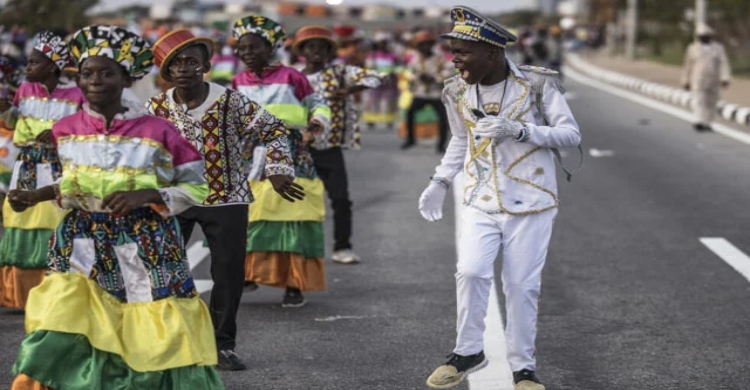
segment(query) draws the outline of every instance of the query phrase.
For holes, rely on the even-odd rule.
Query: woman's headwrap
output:
[[[120,27],[96,25],[83,28],[75,33],[69,44],[70,52],[79,70],[82,63],[90,57],[99,56],[109,58],[121,65],[131,77],[137,80],[149,74],[153,64],[153,55],[150,45],[141,37]]]
[[[37,34],[35,42],[34,49],[42,53],[47,57],[61,70],[69,65],[70,55],[67,45],[63,37],[60,36],[51,31],[46,30]]]
[[[281,25],[274,21],[263,16],[257,15],[245,17],[234,23],[233,30],[233,37],[238,40],[243,36],[247,34],[256,34],[260,36],[271,45],[274,53],[283,46],[286,36],[285,32]]]

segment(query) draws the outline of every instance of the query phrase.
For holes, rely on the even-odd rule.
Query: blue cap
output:
[[[445,38],[457,39],[478,42],[484,42],[496,46],[504,48],[508,42],[515,42],[518,38],[512,33],[493,20],[485,17],[475,10],[465,6],[457,6],[451,9],[451,20],[454,26],[451,32],[441,36]]]

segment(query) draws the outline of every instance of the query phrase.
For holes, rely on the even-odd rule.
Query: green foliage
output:
[[[88,19],[84,14],[89,8],[97,4],[99,0],[8,0],[0,15],[0,25],[11,26],[17,25],[25,27],[28,32],[33,33],[43,29],[60,29],[71,32],[88,24]]]

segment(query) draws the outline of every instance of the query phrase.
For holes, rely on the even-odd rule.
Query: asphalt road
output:
[[[572,107],[582,128],[587,155],[586,166],[569,184],[560,178],[561,207],[543,278],[538,345],[538,374],[550,390],[724,389],[750,390],[750,282],[699,242],[699,237],[721,237],[750,254],[748,199],[750,192],[750,147],[716,134],[695,134],[688,123],[614,96],[568,81]],[[452,212],[441,223],[429,224],[420,218],[415,203],[439,157],[430,142],[405,152],[398,150],[399,140],[390,132],[365,133],[363,150],[346,153],[355,211],[354,244],[364,263],[350,267],[327,262],[328,291],[308,294],[309,305],[300,309],[281,309],[282,290],[267,288],[245,294],[240,314],[239,351],[251,368],[244,372],[222,373],[227,389],[292,390],[406,390],[426,388],[423,381],[451,350],[455,339],[454,244]],[[11,310],[0,310],[0,388],[11,383],[10,369],[23,333],[23,315]],[[196,279],[207,279],[207,259],[195,269]],[[566,159],[573,165],[576,156],[573,150]],[[600,157],[589,156],[589,149],[596,148]]]

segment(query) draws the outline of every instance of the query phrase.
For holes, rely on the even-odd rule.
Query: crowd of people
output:
[[[305,26],[289,37],[281,24],[260,14],[237,19],[226,38],[217,39],[185,28],[135,32],[123,27],[94,25],[73,32],[41,31],[28,40],[28,50],[15,30],[8,41],[17,51],[0,60],[4,96],[0,95],[0,125],[8,142],[7,197],[3,203],[4,234],[0,240],[0,305],[25,310],[27,332],[15,364],[13,389],[88,389],[92,388],[223,389],[217,370],[245,370],[247,366],[237,350],[237,315],[242,294],[263,285],[284,289],[281,306],[294,309],[306,305],[305,291],[326,290],[324,225],[326,192],[333,212],[333,261],[342,265],[362,262],[352,246],[352,207],[343,150],[360,148],[360,124],[370,127],[405,122],[404,150],[416,145],[418,121],[435,121],[438,152],[446,154],[418,203],[426,220],[439,221],[446,192],[460,171],[467,183],[463,225],[475,234],[464,234],[458,251],[458,344],[448,360],[429,377],[427,385],[438,390],[455,386],[469,373],[485,366],[482,335],[494,259],[501,248],[509,265],[503,271],[508,308],[509,357],[517,389],[544,390],[535,374],[534,341],[540,278],[557,205],[553,149],[578,145],[581,135],[564,99],[555,70],[516,65],[506,57],[505,46],[520,39],[515,34],[470,8],[456,6],[451,13],[452,30],[441,35],[425,28],[399,35],[381,30],[369,40],[354,26]],[[214,286],[207,306],[196,291],[184,250],[196,224],[200,225],[211,253],[211,274]],[[543,29],[521,45],[529,61],[559,67],[559,55]],[[485,176],[500,171],[506,176],[489,181]]]

